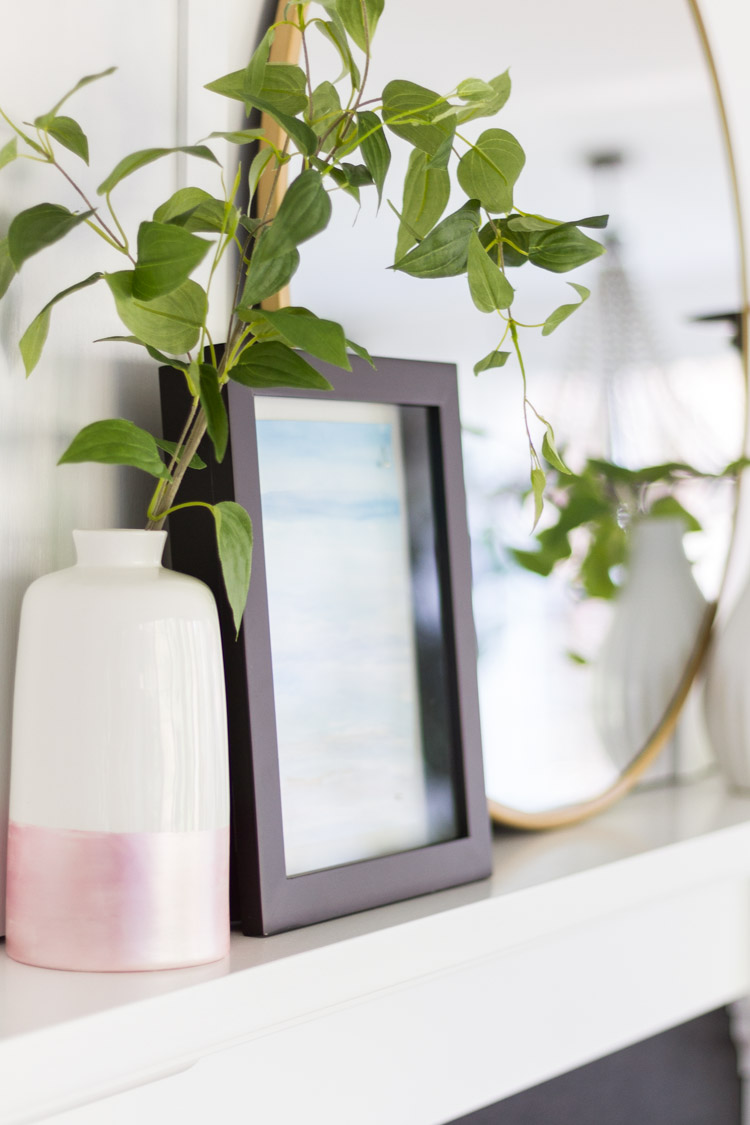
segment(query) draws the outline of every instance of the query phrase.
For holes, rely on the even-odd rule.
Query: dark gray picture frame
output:
[[[353,356],[351,374],[310,359],[335,387],[325,397],[350,402],[425,408],[429,435],[423,449],[424,471],[429,477],[434,509],[434,554],[439,592],[444,691],[447,698],[449,770],[457,820],[456,838],[288,877],[286,871],[260,484],[255,412],[255,396],[321,398],[320,392],[281,389],[253,391],[229,382],[227,400],[230,429],[229,449],[221,466],[204,450],[208,469],[188,474],[193,498],[211,503],[232,498],[246,507],[253,521],[255,537],[252,578],[244,622],[237,642],[225,601],[217,561],[199,524],[206,515],[195,509],[181,512],[170,523],[172,566],[203,579],[215,590],[222,625],[229,720],[233,830],[233,914],[246,934],[270,934],[487,877],[491,872],[490,833],[483,777],[476,675],[476,643],[472,616],[470,555],[461,454],[456,368],[449,364],[377,358],[375,371]],[[168,367],[162,371],[161,384],[165,437],[175,438],[184,412],[184,379]]]

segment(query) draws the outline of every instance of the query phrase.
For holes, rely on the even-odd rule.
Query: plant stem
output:
[[[308,89],[310,118],[314,119],[313,91],[309,55],[306,38],[306,26],[304,23],[304,13],[301,5],[298,9],[298,16],[300,20],[300,28],[307,84]]]
[[[134,261],[129,252],[129,243],[125,232],[116,215],[111,202],[111,194],[107,192],[106,199],[107,207],[121,237],[122,241],[122,247],[131,259],[131,261]]]
[[[202,405],[197,412],[185,443],[184,449],[172,481],[168,483],[158,500],[157,510],[150,517],[147,524],[147,530],[161,530],[166,519],[166,513],[172,505],[186,471],[190,464],[207,429],[207,420]]]
[[[365,63],[357,95],[353,106],[349,105],[345,111],[336,119],[320,140],[316,152],[320,153],[325,142],[330,134],[345,120],[351,121],[362,104],[362,99],[369,73],[371,50],[369,25],[366,7],[364,0],[360,0],[362,14],[366,48],[365,53]],[[338,148],[342,147],[343,136],[341,142],[333,147],[329,154],[328,161],[332,162]]]
[[[172,476],[180,458],[180,452],[185,444],[189,432],[197,413],[199,405],[199,398],[193,398],[191,408],[177,443],[175,452],[172,456],[168,465],[168,471]],[[165,486],[167,482],[162,482],[162,491]]]
[[[513,344],[521,372],[523,388],[523,417],[529,445],[529,450],[532,469],[540,465],[538,455],[534,446],[529,423],[528,412],[530,404],[527,394],[527,379],[518,337],[517,326],[511,317],[509,324]]]

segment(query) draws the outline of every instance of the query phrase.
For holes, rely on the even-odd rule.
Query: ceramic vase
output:
[[[615,606],[612,624],[606,637],[594,671],[594,704],[597,727],[607,752],[620,771],[627,767],[652,736],[679,684],[698,636],[708,606],[696,582],[682,545],[684,526],[679,519],[655,518],[639,521],[632,529],[627,577]],[[701,724],[681,722],[659,758],[644,776],[645,781],[688,776],[703,771],[712,761]]]
[[[17,660],[12,749],[7,910],[7,951],[14,960],[63,970],[116,971],[172,968],[218,960],[228,951],[228,886],[229,811],[226,713],[219,627],[214,599],[204,583],[161,567],[165,531],[74,531],[77,565],[35,581],[23,602]]]
[[[750,583],[742,591],[728,618],[717,630],[708,655],[704,693],[705,714],[710,740],[718,762],[727,779],[734,788],[750,791]]]

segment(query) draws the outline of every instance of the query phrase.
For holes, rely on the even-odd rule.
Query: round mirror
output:
[[[740,276],[737,219],[721,109],[697,9],[683,0],[616,0],[607,7],[606,30],[592,0],[510,5],[507,0],[475,0],[470,20],[458,21],[454,0],[411,0],[407,6],[387,6],[378,28],[370,85],[374,95],[392,78],[407,76],[445,94],[466,76],[488,79],[509,66],[514,89],[496,124],[517,136],[528,155],[515,195],[522,210],[561,219],[608,213],[607,254],[570,275],[593,293],[583,308],[546,338],[538,329],[554,307],[581,299],[560,275],[527,265],[519,272],[515,316],[533,326],[521,339],[531,401],[553,423],[569,474],[548,465],[548,503],[536,528],[529,486],[521,375],[511,365],[474,376],[474,363],[497,345],[496,326],[470,307],[463,277],[426,284],[390,272],[398,220],[341,206],[325,240],[312,243],[292,284],[293,301],[339,320],[374,354],[454,361],[459,365],[479,656],[480,701],[487,790],[494,818],[521,827],[546,827],[576,819],[607,805],[635,782],[698,775],[712,763],[698,696],[689,689],[706,644],[728,552],[745,406],[739,343]],[[394,145],[394,161],[402,180],[408,153]],[[489,123],[471,123],[477,135]]]

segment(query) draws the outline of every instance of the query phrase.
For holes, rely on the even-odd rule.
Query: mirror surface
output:
[[[538,325],[561,303],[578,300],[567,279],[592,289],[590,301],[550,337],[528,330],[521,339],[532,403],[550,419],[577,481],[551,476],[551,500],[533,536],[520,372],[514,364],[474,377],[473,364],[498,344],[497,320],[472,310],[463,277],[426,283],[385,271],[393,260],[397,220],[342,199],[329,233],[308,248],[292,284],[292,301],[344,322],[348,334],[376,353],[459,363],[469,515],[472,536],[483,743],[488,797],[510,821],[598,799],[639,757],[670,705],[719,589],[731,531],[734,482],[694,478],[684,470],[656,470],[665,463],[686,463],[702,474],[720,474],[741,448],[745,396],[731,313],[740,308],[737,228],[716,99],[696,23],[686,0],[612,0],[604,24],[592,0],[511,5],[505,0],[476,0],[469,21],[457,22],[455,3],[411,0],[407,6],[388,5],[378,28],[370,88],[373,97],[391,78],[409,77],[445,94],[466,76],[489,78],[510,66],[513,94],[496,121],[473,121],[464,131],[473,138],[490,125],[516,134],[528,157],[514,196],[522,210],[568,220],[609,211],[608,255],[564,277],[528,266],[508,273],[519,293],[513,311],[521,322]],[[711,763],[697,697],[690,695],[683,719],[647,778],[697,774]],[[409,149],[396,141],[389,197],[400,207],[395,184],[402,181]],[[597,517],[562,535],[576,505]],[[570,548],[547,577],[534,573]],[[313,40],[312,69],[327,49]]]

